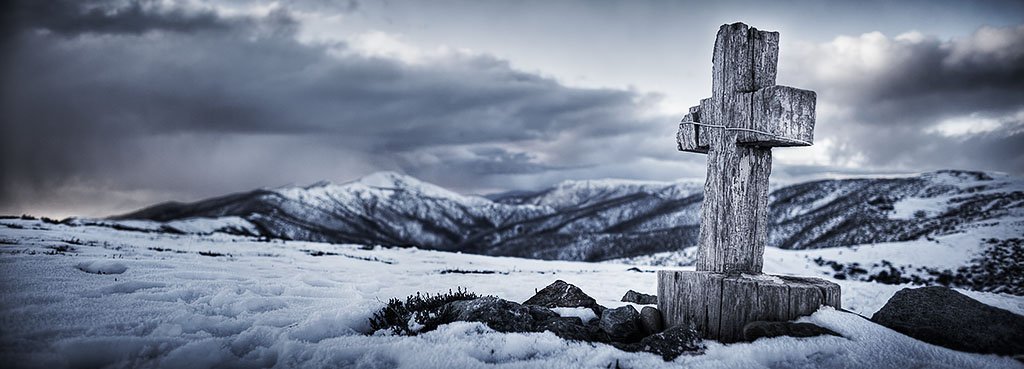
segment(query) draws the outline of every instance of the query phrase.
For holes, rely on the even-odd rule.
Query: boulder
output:
[[[790,336],[791,337],[809,337],[825,335],[841,336],[837,333],[824,327],[809,323],[784,321],[786,322],[772,321],[755,321],[749,323],[744,326],[743,331],[744,339],[748,341],[753,341],[759,338],[766,337]]]
[[[661,332],[664,328],[663,319],[661,313],[657,308],[646,306],[640,310],[640,320],[642,329],[645,336]]]
[[[585,322],[589,333],[591,337],[591,342],[599,342],[608,343],[612,342],[612,341],[606,332],[601,329],[600,319],[595,319]]]
[[[489,296],[471,300],[457,301],[446,304],[457,321],[470,321],[481,322],[493,329],[500,332],[525,332],[532,331],[534,321],[529,308],[520,304],[494,297]]]
[[[560,317],[560,315],[550,309],[541,306],[531,305],[525,305],[528,309],[533,321],[538,323],[548,321],[548,320]]]
[[[579,317],[557,317],[548,320],[538,325],[537,331],[549,331],[564,339],[582,341],[594,341],[593,336],[591,331],[585,323]]]
[[[703,352],[704,347],[700,333],[694,328],[690,326],[677,325],[662,332],[645,337],[640,341],[639,346],[641,351],[649,352],[660,355],[666,361],[671,361],[681,355],[688,353],[694,354]]]
[[[627,302],[634,303],[642,305],[653,305],[657,304],[657,296],[640,293],[633,290],[628,290],[621,300],[623,302]]]
[[[945,287],[924,287],[913,289],[904,289],[899,291],[877,312],[871,317],[872,321],[922,341],[956,350],[987,354],[1014,355],[1024,354],[1024,316],[1002,309],[990,306]]]
[[[558,280],[537,292],[534,296],[524,302],[523,305],[535,305],[549,308],[560,307],[578,307],[591,308],[596,314],[600,315],[604,308],[596,303],[596,300],[586,294],[579,288],[562,280]]]
[[[640,320],[640,315],[634,307],[629,305],[613,309],[607,309],[602,313],[599,324],[601,330],[605,332],[610,340],[620,342],[634,342],[643,336]]]

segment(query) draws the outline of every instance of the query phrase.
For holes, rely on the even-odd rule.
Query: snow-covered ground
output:
[[[559,278],[578,286],[608,308],[624,305],[618,301],[627,290],[655,293],[657,266],[642,266],[638,273],[625,264],[540,261],[406,249],[391,249],[303,242],[267,242],[219,234],[203,236],[120,231],[104,227],[55,225],[37,221],[6,219],[0,221],[0,358],[5,367],[262,367],[453,368],[499,367],[514,368],[651,368],[687,366],[705,368],[818,367],[848,368],[867,367],[1022,368],[1021,363],[1008,358],[962,353],[916,341],[853,315],[825,308],[805,319],[843,334],[846,338],[832,337],[762,339],[752,343],[723,345],[710,341],[705,355],[681,357],[669,364],[653,354],[623,352],[606,345],[565,341],[550,333],[499,334],[478,323],[455,323],[416,337],[369,335],[368,318],[389,299],[421,292],[436,293],[459,287],[516,301],[526,300],[537,290]],[[837,280],[842,286],[844,308],[869,316],[902,286]],[[771,248],[766,254],[766,271],[781,274],[821,274],[821,267],[811,262],[813,253],[840,252],[836,250],[785,251]],[[974,299],[1019,313],[1024,313],[1024,297],[964,291]],[[845,255],[867,255],[884,244],[843,251]]]

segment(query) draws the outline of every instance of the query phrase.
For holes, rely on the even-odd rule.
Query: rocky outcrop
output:
[[[431,331],[442,325],[457,321],[479,322],[496,331],[506,333],[550,332],[566,340],[605,343],[627,351],[645,351],[660,355],[668,361],[684,353],[697,353],[702,351],[701,338],[691,327],[676,327],[663,331],[663,322],[660,311],[652,307],[644,307],[640,313],[631,304],[609,310],[597,304],[595,300],[573,285],[559,280],[539,291],[523,304],[491,296],[481,297],[468,291],[460,290],[439,295],[413,295],[404,301],[393,299],[369,321],[375,331],[388,330],[395,334],[412,336]],[[593,309],[599,318],[587,321],[575,316],[563,316],[551,309],[561,307]],[[580,312],[562,311],[568,315],[575,315]]]
[[[640,312],[640,318],[641,326],[645,335],[649,335],[662,332],[664,329],[664,324],[661,312],[656,308],[647,306],[642,308]]]
[[[590,308],[600,316],[602,311],[606,308],[597,304],[596,301],[585,293],[578,287],[561,280],[556,280],[555,282],[540,290],[532,297],[522,304],[540,306],[549,308],[560,307],[577,307]]]
[[[1024,355],[1024,317],[1003,309],[989,306],[946,287],[924,287],[913,289],[904,289],[899,291],[877,312],[871,317],[872,321],[922,341],[960,351],[1005,355]]]
[[[745,325],[743,329],[744,340],[753,341],[760,338],[767,338],[783,336],[798,337],[811,337],[824,335],[841,336],[837,333],[824,327],[809,323],[785,321],[784,322],[772,321],[754,321]]]
[[[628,302],[643,305],[656,305],[658,300],[658,296],[640,293],[629,289],[620,301],[624,302]]]
[[[643,337],[643,332],[639,313],[632,305],[628,305],[618,308],[605,310],[601,316],[600,321],[600,329],[609,335],[609,339],[619,342],[633,342]]]
[[[454,320],[480,322],[497,331],[504,332],[525,332],[533,330],[534,321],[529,308],[517,303],[489,296],[470,300],[450,302],[448,306],[453,314]]]

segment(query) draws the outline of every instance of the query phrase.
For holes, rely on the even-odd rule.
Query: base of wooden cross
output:
[[[727,343],[743,340],[743,327],[751,321],[787,321],[815,312],[823,305],[840,308],[840,286],[834,283],[816,278],[764,275],[732,274],[698,271],[658,271],[658,307],[661,311],[666,327],[682,324],[694,324],[704,337]]]

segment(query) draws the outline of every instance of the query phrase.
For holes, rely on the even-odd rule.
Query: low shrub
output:
[[[387,305],[370,318],[370,326],[374,332],[384,330],[393,334],[411,336],[430,331],[435,329],[439,326],[453,321],[454,317],[447,304],[454,301],[472,300],[480,297],[474,293],[460,288],[454,291],[450,290],[446,293],[434,295],[418,293],[408,297],[403,301],[393,297]]]

